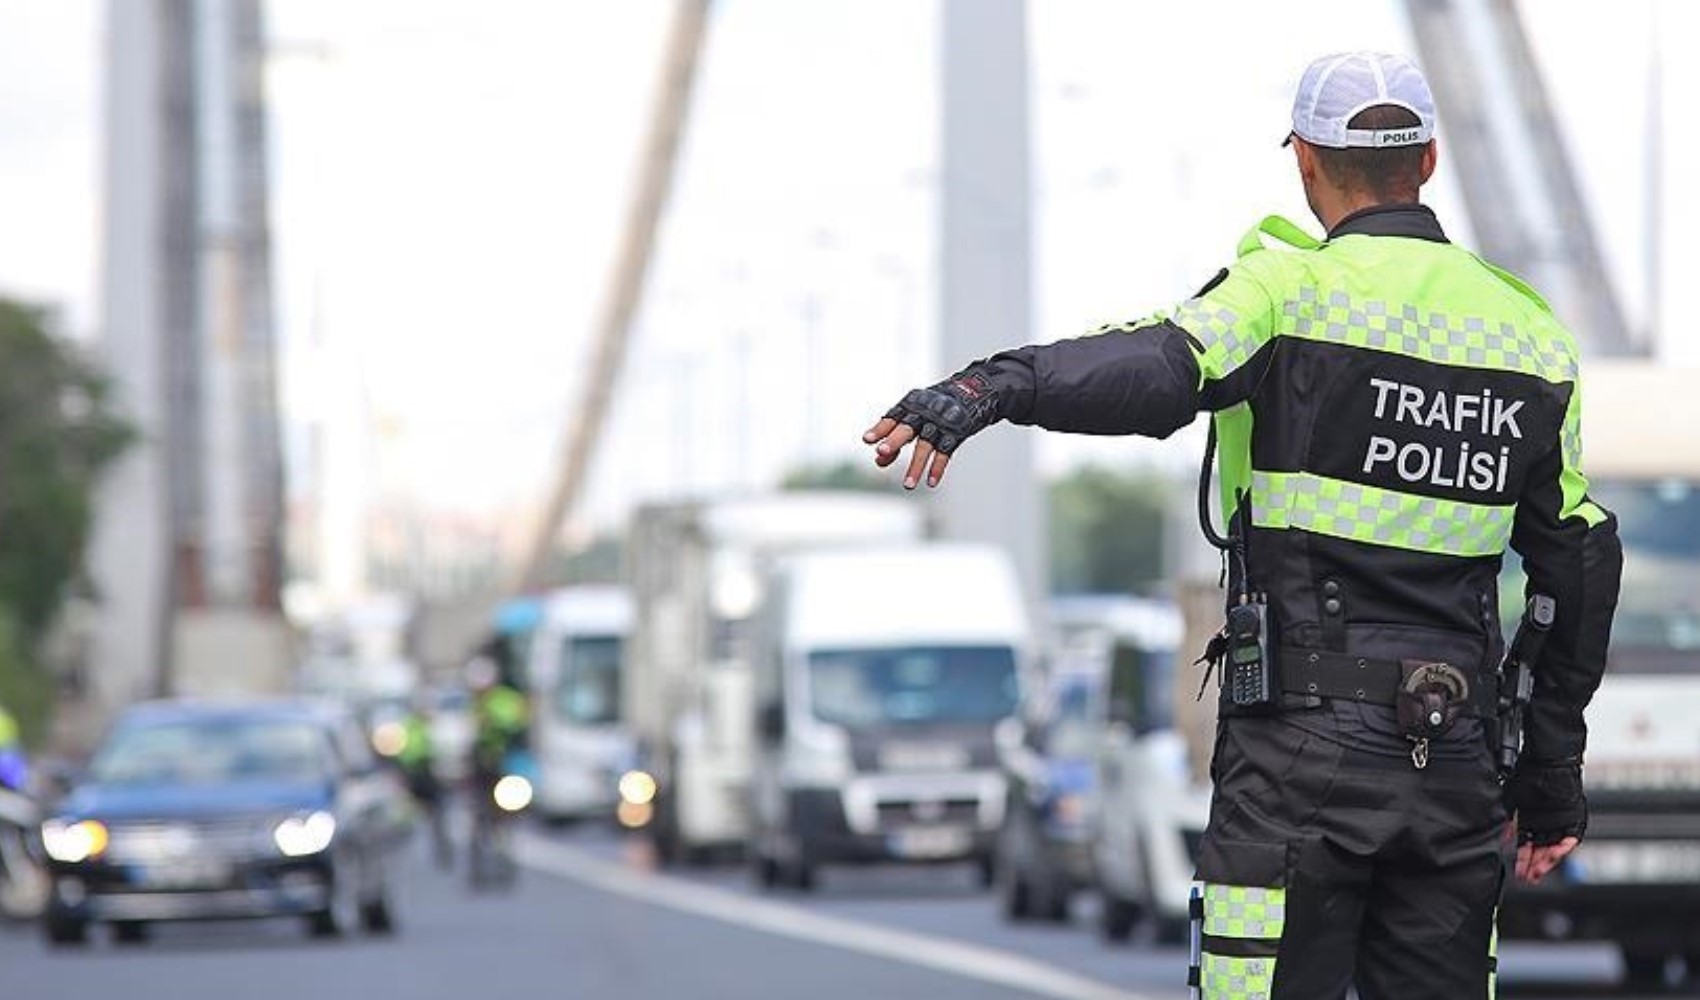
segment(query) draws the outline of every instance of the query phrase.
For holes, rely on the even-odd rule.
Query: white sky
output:
[[[274,0],[269,11],[278,52],[270,73],[279,321],[295,457],[313,414],[382,429],[365,471],[386,489],[433,509],[484,514],[535,502],[549,475],[562,420],[579,390],[586,343],[625,200],[669,8],[665,0],[560,3],[547,0]],[[607,443],[593,477],[590,511],[606,523],[636,497],[768,482],[789,465],[856,455],[859,430],[905,388],[965,359],[937,359],[932,345],[937,153],[937,3],[908,0],[723,0],[716,4],[683,166]],[[1293,80],[1311,56],[1346,47],[1412,50],[1397,3],[1360,1],[1128,3],[1113,0],[1031,0],[1036,340],[1052,340],[1175,302],[1227,261],[1241,232],[1271,210],[1309,223],[1281,137]],[[69,329],[87,335],[97,328],[101,8],[95,0],[0,0],[0,291],[64,305]],[[1547,0],[1523,6],[1632,324],[1648,322],[1645,138],[1653,1]],[[1039,455],[1050,470],[1089,455],[1136,462],[1164,453],[1153,445],[1046,438]],[[1665,107],[1691,109],[1700,78],[1684,67],[1667,67]],[[1429,194],[1456,239],[1470,236],[1450,176]],[[1696,7],[1664,2],[1657,29],[1668,36],[1695,25]],[[1692,337],[1665,353],[1700,362]]]

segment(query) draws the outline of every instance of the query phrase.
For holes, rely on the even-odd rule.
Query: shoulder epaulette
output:
[[[1238,246],[1238,257],[1244,257],[1253,252],[1265,249],[1264,236],[1271,237],[1288,247],[1303,250],[1315,250],[1322,246],[1322,242],[1291,221],[1279,215],[1269,215],[1243,237]]]

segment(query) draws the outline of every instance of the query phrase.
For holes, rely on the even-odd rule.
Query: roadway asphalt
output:
[[[762,897],[738,869],[656,875],[637,850],[603,830],[581,829],[561,835],[529,834],[519,845],[527,868],[511,893],[473,893],[458,879],[414,860],[405,870],[395,937],[312,942],[292,922],[161,927],[144,946],[119,946],[99,936],[86,950],[49,951],[32,928],[0,928],[0,996],[8,1000],[339,1000],[345,998],[484,1000],[519,998],[796,1000],[1076,998],[1083,1000],[1181,1000],[1184,952],[1176,948],[1102,946],[1090,931],[1089,902],[1072,926],[1008,926],[999,919],[992,899],[963,868],[830,870],[817,893]],[[1636,997],[1615,987],[1616,958],[1602,948],[1509,946],[1504,950],[1502,995],[1537,1000],[1577,997]]]

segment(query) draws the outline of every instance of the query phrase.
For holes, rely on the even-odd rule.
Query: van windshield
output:
[[[961,647],[952,646],[822,650],[811,653],[808,658],[812,713],[820,720],[854,730],[896,725],[943,723],[991,723],[1014,713],[1018,691],[1014,650],[1006,646]]]
[[[618,721],[620,694],[620,672],[623,644],[618,636],[571,636],[563,641],[562,669],[554,693],[554,706],[557,717],[565,722],[584,725],[608,724]]]

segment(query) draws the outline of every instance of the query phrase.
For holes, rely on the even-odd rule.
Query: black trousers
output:
[[[1495,913],[1514,845],[1505,838],[1506,818],[1496,774],[1485,743],[1478,759],[1435,759],[1419,770],[1412,760],[1353,748],[1273,716],[1222,719],[1213,763],[1214,801],[1196,872],[1202,888],[1202,956],[1194,975],[1204,1000],[1337,1000],[1355,983],[1362,1000],[1471,1000],[1493,996]]]

